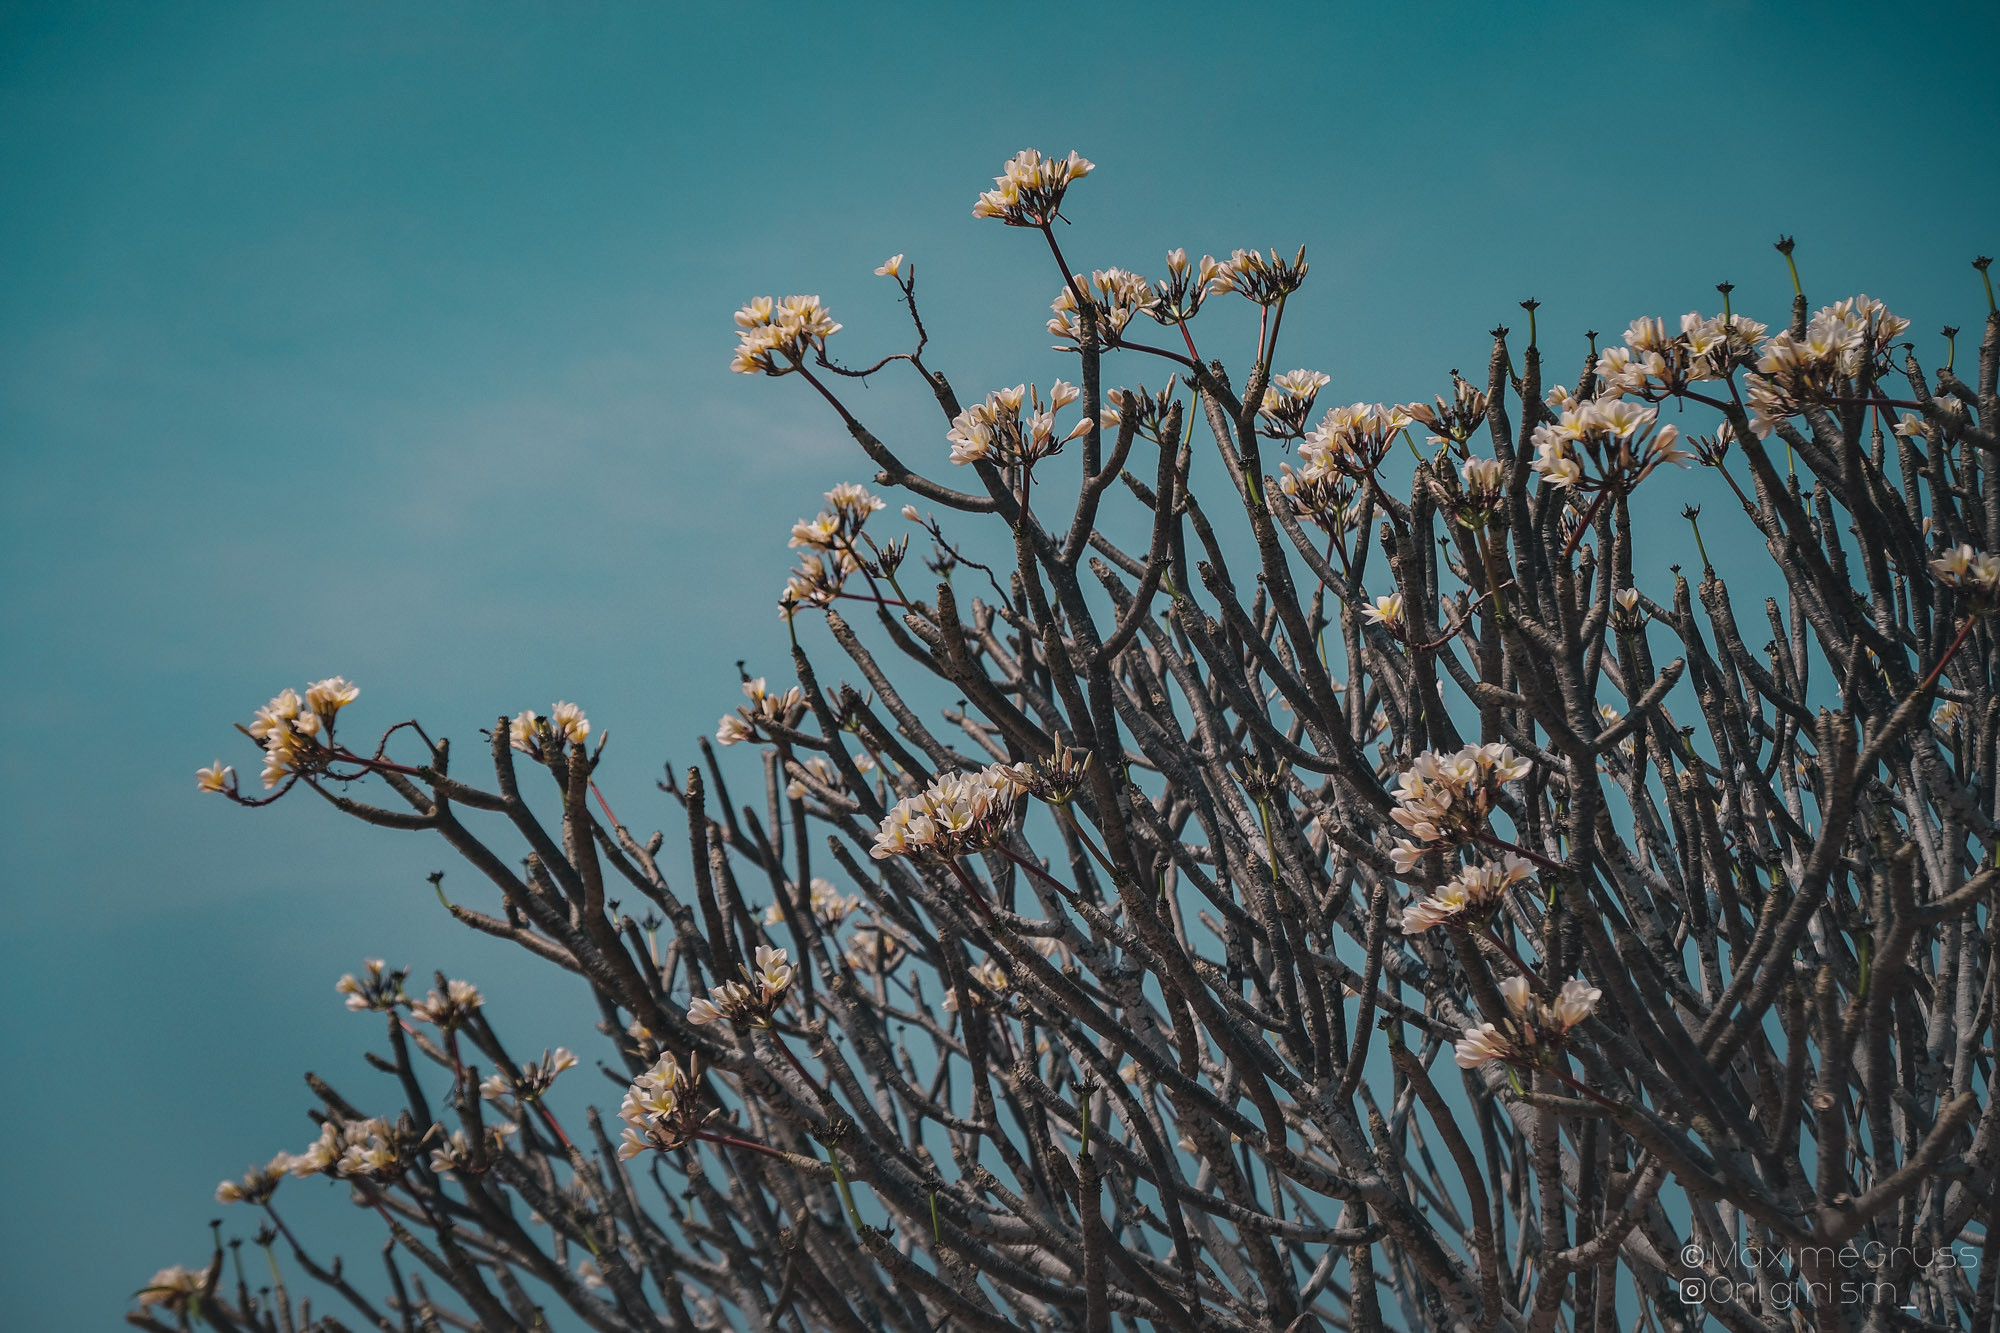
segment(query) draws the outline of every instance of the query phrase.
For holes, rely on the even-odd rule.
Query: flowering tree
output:
[[[1591,352],[1573,389],[1546,386],[1531,301],[1525,346],[1498,328],[1483,387],[1457,377],[1431,404],[1319,406],[1325,373],[1273,373],[1286,309],[1308,276],[1304,255],[1167,256],[1165,278],[1071,270],[1054,228],[1088,161],[1022,153],[974,209],[1047,245],[1059,281],[1050,325],[1077,378],[963,400],[927,360],[913,265],[884,263],[915,326],[915,350],[855,368],[833,356],[837,325],[816,297],[758,298],[739,312],[738,371],[801,381],[835,413],[903,505],[901,536],[868,488],[842,484],[790,537],[803,559],[783,593],[795,684],[750,680],[716,740],[762,751],[762,801],[737,804],[715,755],[661,784],[685,812],[685,861],[619,822],[596,782],[603,747],[573,704],[497,721],[476,764],[412,721],[349,749],[354,688],[338,678],[276,697],[245,730],[264,752],[263,795],[218,761],[200,785],[246,807],[306,790],[367,823],[443,838],[491,887],[452,915],[580,977],[602,1013],[600,1065],[624,1086],[621,1143],[595,1111],[565,1126],[544,1094],[578,1059],[565,1049],[522,1063],[474,986],[442,977],[423,999],[381,961],[339,986],[385,1033],[379,1087],[314,1086],[320,1138],[217,1192],[260,1210],[273,1287],[224,1264],[161,1271],[138,1295],[140,1327],[534,1330],[572,1319],[593,1329],[1614,1329],[1635,1316],[1667,1329],[1991,1327],[2000,1128],[1993,1079],[2000,560],[2000,317],[1988,312],[1975,386],[1919,366],[1899,318],[1865,296],[1813,311],[1801,290],[1779,332],[1732,312],[1634,321],[1619,347]],[[1768,644],[1753,652],[1718,571],[1638,586],[1654,471],[1699,461],[1769,551]],[[288,1227],[274,1192],[288,1175],[336,1178],[388,1228],[385,1275],[362,1283]],[[844,382],[912,371],[939,405],[945,440],[894,451],[852,412]],[[1197,316],[1225,298],[1253,303],[1258,342],[1236,373],[1197,352]],[[339,1298],[316,1318],[283,1286],[280,1259]],[[1189,484],[1197,445],[1217,450],[1230,486],[1200,499]],[[1007,539],[1004,569],[966,554],[978,524]],[[1658,420],[1669,402],[1713,424],[1695,439]],[[935,716],[917,702],[928,679],[961,702]],[[1144,544],[1112,539],[1114,498]],[[938,579],[913,578],[912,537]]]

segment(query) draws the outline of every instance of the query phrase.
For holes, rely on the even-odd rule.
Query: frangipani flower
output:
[[[1029,764],[995,764],[972,774],[949,773],[941,776],[922,792],[899,802],[882,820],[871,855],[876,859],[928,854],[947,859],[993,845],[1005,827],[1019,798],[1033,791],[1037,773]]]
[[[755,970],[743,969],[745,982],[726,981],[711,987],[706,998],[698,997],[691,1001],[688,1012],[689,1022],[701,1026],[725,1020],[735,1026],[768,1028],[792,983],[794,972],[785,950],[759,945],[755,953]]]
[[[693,1139],[702,1124],[720,1108],[701,1114],[695,1101],[700,1079],[699,1057],[691,1055],[688,1070],[684,1072],[676,1058],[668,1052],[631,1084],[618,1112],[627,1125],[618,1154],[621,1159],[629,1160],[648,1150],[673,1151]]]
[[[972,210],[974,218],[995,218],[1010,226],[1047,226],[1057,218],[1067,186],[1092,172],[1095,165],[1072,151],[1067,158],[1044,158],[1036,149],[1023,149],[1007,162],[993,189],[982,193]]]
[[[1594,1012],[1602,991],[1575,977],[1565,983],[1552,1002],[1542,1002],[1535,996],[1530,979],[1516,974],[1500,984],[1499,988],[1510,1015],[1504,1027],[1487,1022],[1466,1029],[1463,1038],[1456,1044],[1455,1061],[1463,1068],[1474,1068],[1494,1060],[1532,1066],[1550,1064],[1571,1030]]]

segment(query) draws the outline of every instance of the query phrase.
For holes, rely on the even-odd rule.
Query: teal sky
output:
[[[1866,290],[1909,317],[1931,364],[1941,323],[1977,328],[1985,306],[1967,260],[2000,244],[1991,7],[1691,4],[1668,7],[1314,6],[0,5],[0,677],[16,719],[0,758],[6,838],[0,998],[10,1094],[0,1101],[0,1280],[15,1328],[105,1328],[154,1267],[204,1256],[214,1182],[309,1136],[303,1068],[360,1086],[370,1024],[349,1020],[330,987],[365,954],[475,978],[519,1046],[590,1045],[594,1015],[579,993],[444,919],[422,876],[449,863],[440,847],[343,821],[306,796],[254,813],[197,797],[191,771],[220,754],[254,773],[254,753],[230,728],[281,687],[340,672],[363,685],[355,728],[415,717],[465,742],[495,715],[573,698],[613,737],[605,791],[635,826],[669,822],[653,778],[736,700],[734,660],[778,666],[785,529],[833,482],[868,475],[848,441],[797,385],[730,376],[731,311],[756,293],[820,292],[847,327],[836,346],[854,360],[901,348],[904,324],[875,264],[899,250],[918,262],[935,363],[967,394],[1063,371],[1041,332],[1054,275],[1022,235],[970,219],[972,198],[1018,147],[1083,151],[1100,169],[1072,195],[1071,260],[1157,273],[1164,250],[1309,244],[1314,276],[1287,319],[1288,361],[1329,371],[1334,400],[1428,397],[1533,295],[1559,379],[1571,379],[1586,329],[1713,305],[1717,280],[1737,282],[1736,309],[1778,323],[1790,288],[1770,241],[1791,232],[1815,303]],[[942,429],[905,384],[851,395],[907,458],[943,469]]]

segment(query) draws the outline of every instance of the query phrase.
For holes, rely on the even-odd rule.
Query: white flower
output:
[[[559,701],[553,705],[550,720],[552,730],[559,736],[573,743],[582,743],[590,733],[590,725],[581,708],[575,704]]]
[[[1393,627],[1400,625],[1403,620],[1403,599],[1400,593],[1378,597],[1363,608],[1363,617],[1370,623],[1381,624]]]
[[[1002,175],[995,178],[995,189],[983,192],[973,208],[974,218],[996,218],[1011,226],[1045,226],[1056,219],[1067,185],[1091,172],[1095,166],[1072,151],[1066,159],[1045,158],[1035,149],[1024,149],[1007,162]]]
[[[316,682],[309,686],[305,695],[305,707],[322,718],[331,719],[338,711],[358,698],[359,688],[337,676]]]
[[[235,773],[234,768],[224,765],[218,758],[211,767],[199,769],[196,775],[199,790],[209,793],[222,793],[231,790],[235,784]]]
[[[1498,906],[1506,889],[1529,878],[1532,870],[1526,861],[1509,852],[1499,862],[1465,868],[1430,897],[1414,902],[1404,909],[1402,927],[1404,934],[1416,934],[1440,924],[1451,924],[1489,912]]]
[[[717,742],[725,747],[755,739],[755,731],[744,719],[735,714],[722,716],[719,722],[716,734]]]
[[[483,1006],[483,998],[474,984],[461,980],[450,980],[442,992],[432,989],[424,1000],[413,1002],[410,1007],[412,1016],[447,1030],[462,1025],[476,1008]]]
[[[1019,798],[1029,792],[1036,774],[1028,764],[995,764],[972,774],[943,774],[920,794],[900,800],[881,821],[871,855],[877,860],[929,852],[948,858],[992,844],[1004,828]]]
[[[1455,1044],[1455,1061],[1462,1068],[1475,1068],[1491,1061],[1509,1059],[1512,1055],[1511,1045],[1497,1027],[1489,1023],[1466,1029],[1463,1038]]]
[[[670,1151],[692,1139],[704,1119],[693,1102],[700,1075],[698,1064],[693,1060],[685,1073],[673,1055],[663,1053],[655,1064],[631,1084],[618,1112],[627,1125],[618,1155],[626,1161],[650,1149]]]
[[[892,256],[881,265],[874,270],[875,276],[883,276],[898,277],[905,257],[901,252]]]
[[[791,373],[812,353],[824,351],[826,339],[841,329],[817,296],[795,295],[774,303],[771,297],[759,297],[736,313],[740,341],[731,368],[738,373],[780,375]]]
[[[1931,567],[1939,582],[1949,587],[1965,589],[1983,595],[1992,595],[2000,585],[2000,559],[1988,554],[1976,551],[1969,545],[1962,544],[1948,550],[1941,556],[1931,561]]]

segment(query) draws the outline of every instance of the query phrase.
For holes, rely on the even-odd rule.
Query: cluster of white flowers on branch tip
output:
[[[1402,918],[1402,931],[1406,934],[1417,934],[1437,926],[1470,924],[1481,920],[1499,906],[1506,889],[1529,878],[1533,871],[1524,859],[1510,853],[1497,862],[1465,867],[1434,893],[1405,906]]]
[[[1382,460],[1398,434],[1413,422],[1412,406],[1357,403],[1331,409],[1300,445],[1301,480],[1309,483],[1328,473],[1337,473],[1356,478],[1372,473]]]
[[[1108,341],[1116,341],[1136,314],[1151,307],[1155,299],[1154,289],[1147,279],[1135,273],[1115,267],[1092,272],[1087,281],[1083,274],[1075,274],[1060,290],[1051,305],[1053,315],[1046,326],[1051,334],[1072,343],[1081,342],[1082,321],[1077,302],[1078,294],[1091,303],[1097,313],[1097,335]]]
[[[1001,175],[995,178],[995,188],[981,193],[973,209],[974,218],[995,218],[1010,226],[1046,227],[1058,217],[1068,185],[1092,172],[1095,165],[1073,151],[1065,158],[1043,157],[1037,149],[1023,149],[1007,162]]]
[[[1888,369],[1886,358],[1891,345],[1909,326],[1909,321],[1891,314],[1883,303],[1861,294],[1820,309],[1809,322],[1802,337],[1785,330],[1769,338],[1746,385],[1751,429],[1761,438],[1770,436],[1779,421],[1800,414],[1809,403],[1842,393],[1867,370],[1871,379]]]
[[[1177,248],[1166,255],[1167,277],[1153,285],[1151,297],[1144,305],[1144,312],[1158,323],[1170,326],[1184,324],[1196,314],[1209,296],[1228,289],[1223,283],[1226,266],[1205,253],[1197,265],[1191,264],[1184,249]]]
[[[739,329],[739,342],[730,368],[737,373],[783,375],[798,369],[810,355],[823,354],[827,339],[842,329],[816,295],[792,295],[775,302],[770,296],[758,297],[737,312],[734,319]]]
[[[1768,326],[1738,314],[1705,317],[1693,311],[1681,316],[1679,334],[1669,337],[1663,321],[1654,316],[1635,319],[1624,334],[1624,346],[1608,348],[1599,355],[1593,368],[1600,382],[1599,396],[1616,397],[1626,393],[1677,392],[1693,382],[1722,379],[1751,356],[1766,332]]]
[[[1527,977],[1516,975],[1500,983],[1499,990],[1511,1016],[1504,1027],[1487,1022],[1466,1029],[1455,1047],[1455,1062],[1462,1068],[1475,1068],[1495,1060],[1528,1066],[1549,1064],[1570,1030],[1594,1012],[1602,991],[1577,978],[1565,982],[1553,1002],[1540,1001]]]
[[[2000,558],[1976,550],[1966,543],[1948,549],[1929,563],[1938,581],[1944,586],[1968,593],[1979,599],[1990,600],[2000,588]]]
[[[341,677],[330,677],[308,686],[304,696],[289,687],[267,703],[244,730],[264,747],[265,757],[262,779],[266,790],[274,788],[291,775],[318,772],[336,757],[331,742],[337,713],[357,698],[360,690]],[[233,794],[236,789],[234,770],[217,760],[212,767],[196,771],[198,787],[204,792]]]
[[[345,1006],[352,1011],[389,1011],[408,1001],[402,988],[408,969],[385,970],[384,959],[365,959],[363,974],[344,974],[336,984],[335,990],[346,997]]]
[[[517,1132],[517,1127],[511,1122],[502,1120],[483,1126],[484,1148],[483,1158],[475,1157],[471,1140],[464,1130],[452,1130],[430,1155],[430,1166],[435,1173],[479,1171],[490,1165],[492,1159],[504,1150],[506,1137]]]
[[[513,748],[539,759],[545,756],[544,741],[560,746],[564,741],[581,747],[591,732],[590,723],[579,705],[559,700],[552,707],[550,715],[545,718],[530,710],[524,710],[509,723],[509,740]]]
[[[689,1023],[705,1026],[722,1020],[739,1027],[768,1028],[790,989],[795,975],[786,950],[759,945],[754,954],[755,968],[743,968],[744,982],[726,981],[710,988],[707,997],[692,999],[688,1011]]]
[[[432,989],[424,999],[410,1003],[410,1011],[413,1017],[448,1031],[464,1025],[475,1010],[484,1005],[483,997],[475,985],[463,980],[449,980],[442,990]]]
[[[729,746],[757,739],[759,725],[770,724],[790,729],[802,720],[807,707],[801,688],[795,685],[780,693],[769,691],[765,677],[756,677],[743,682],[741,689],[750,702],[735,713],[721,717],[715,737],[720,745]]]
[[[1488,396],[1454,373],[1453,378],[1453,398],[1449,402],[1441,395],[1434,396],[1434,406],[1412,402],[1402,409],[1415,421],[1423,424],[1435,432],[1428,441],[1433,444],[1449,444],[1461,448],[1485,421],[1488,407]]]
[[[1685,466],[1691,455],[1678,447],[1679,429],[1672,425],[1657,425],[1658,409],[1618,398],[1602,397],[1576,402],[1562,410],[1556,421],[1539,424],[1531,438],[1538,455],[1530,464],[1548,485],[1587,491],[1614,485],[1627,491],[1664,462]],[[1596,476],[1585,470],[1585,459],[1597,465]]]
[[[1279,439],[1304,438],[1306,421],[1320,391],[1330,383],[1330,377],[1323,372],[1299,369],[1272,377],[1259,404],[1259,413],[1271,437]]]
[[[1236,249],[1227,263],[1218,266],[1213,281],[1215,291],[1234,291],[1262,307],[1275,304],[1297,290],[1302,285],[1310,266],[1304,257],[1305,250],[1302,245],[1293,259],[1283,260],[1274,248],[1267,258],[1255,249]]]
[[[842,895],[831,881],[821,877],[812,877],[809,882],[808,909],[821,925],[830,929],[836,927],[861,906],[862,900],[858,895]],[[763,920],[767,926],[781,925],[785,920],[784,911],[780,904],[774,902],[765,909]]]
[[[802,551],[800,566],[790,574],[779,605],[782,618],[789,619],[798,607],[824,607],[840,596],[848,578],[858,573],[873,579],[892,579],[907,554],[908,538],[879,544],[863,531],[870,518],[887,505],[857,483],[840,483],[824,494],[829,506],[812,519],[797,521],[792,528],[788,547]]]
[[[1079,419],[1068,432],[1058,438],[1055,414],[1076,401],[1081,394],[1077,387],[1059,379],[1053,383],[1046,406],[1035,386],[1019,385],[991,392],[985,399],[962,410],[952,421],[946,436],[951,445],[950,462],[959,466],[982,462],[1009,468],[1030,465],[1057,453],[1065,443],[1086,433],[1091,424],[1087,417]]]
[[[286,1166],[290,1174],[300,1178],[321,1173],[336,1178],[394,1179],[404,1171],[414,1139],[403,1126],[394,1126],[379,1117],[356,1120],[329,1118],[323,1122],[320,1137],[305,1151],[290,1157]]]
[[[1450,845],[1473,840],[1482,835],[1502,784],[1525,777],[1532,767],[1527,759],[1517,756],[1509,745],[1498,743],[1469,745],[1449,756],[1430,750],[1418,756],[1400,776],[1395,808],[1390,811],[1391,818],[1409,832],[1414,841],[1399,839],[1391,853],[1399,874],[1407,874],[1432,845]]]
[[[881,821],[870,856],[879,859],[926,854],[947,859],[994,845],[1006,827],[1020,798],[1034,790],[1036,771],[1027,764],[995,763],[973,773],[944,773],[921,792],[898,802]]]
[[[716,1107],[703,1115],[698,1106],[699,1056],[691,1056],[688,1069],[684,1072],[676,1057],[666,1052],[630,1085],[618,1112],[627,1125],[617,1155],[624,1160],[635,1158],[647,1150],[672,1151],[691,1141],[706,1120],[720,1111]]]
[[[1118,428],[1130,419],[1134,436],[1168,447],[1177,443],[1170,430],[1176,410],[1175,391],[1179,382],[1177,376],[1169,379],[1165,387],[1157,392],[1148,392],[1142,384],[1137,389],[1115,388],[1105,394],[1107,405],[1101,415],[1102,428],[1108,431]]]
[[[136,1303],[142,1308],[158,1304],[174,1314],[186,1314],[196,1302],[205,1299],[213,1290],[209,1271],[193,1269],[178,1264],[157,1271],[135,1295]]]
[[[280,1152],[274,1156],[265,1167],[251,1167],[240,1180],[224,1180],[218,1184],[214,1196],[216,1201],[223,1204],[246,1203],[259,1206],[271,1198],[279,1184],[291,1172],[294,1159],[290,1153]]]
[[[510,1096],[524,1102],[539,1101],[561,1073],[578,1065],[576,1055],[564,1047],[556,1047],[553,1052],[545,1050],[541,1059],[521,1066],[517,1077],[508,1075],[504,1070],[497,1071],[480,1084],[480,1095],[488,1101]]]

